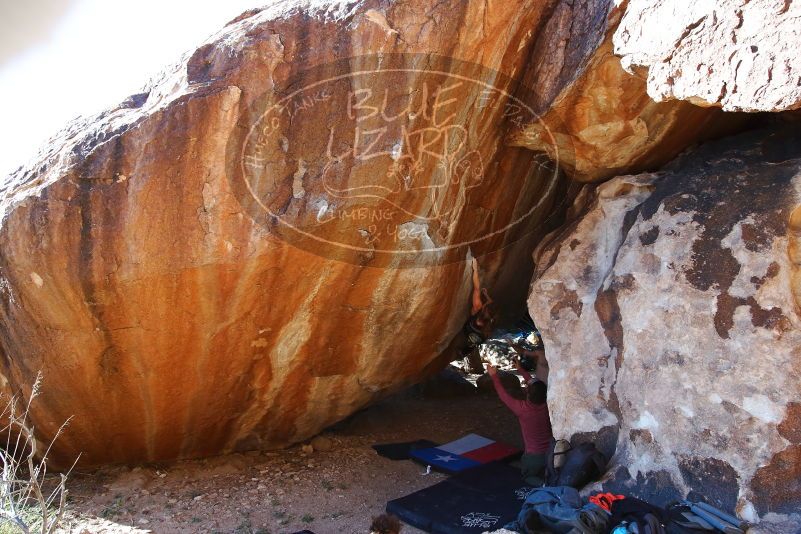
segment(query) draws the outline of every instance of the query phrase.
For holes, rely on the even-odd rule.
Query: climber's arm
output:
[[[502,402],[514,413],[518,416],[522,411],[521,405],[524,402],[514,398],[508,393],[498,377],[496,368],[492,364],[487,364],[487,372],[492,380],[497,393]]]
[[[521,356],[525,356],[528,351],[520,345],[511,340],[511,337],[506,338],[510,347],[516,353]]]
[[[481,297],[481,283],[480,281],[478,264],[476,258],[472,258],[472,267],[473,271],[472,273],[473,287],[472,298],[471,315],[475,315],[483,308],[484,304]]]
[[[521,364],[519,358],[514,360],[514,365],[516,369],[520,374],[526,384],[528,384],[532,379],[531,375]]]

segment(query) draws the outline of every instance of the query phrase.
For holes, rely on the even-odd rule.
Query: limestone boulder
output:
[[[555,437],[595,441],[614,460],[604,487],[646,497],[658,504],[690,494],[753,521],[796,513],[800,499],[801,445],[798,396],[801,386],[801,322],[799,300],[801,145],[797,129],[757,131],[703,145],[658,172],[617,177],[601,185],[586,188],[575,204],[576,218],[544,242],[536,251],[537,273],[530,292],[529,309],[541,329],[550,367],[549,404]]]
[[[621,57],[622,65],[630,72],[644,70],[647,76],[648,94],[657,102],[680,99],[702,106],[718,106],[729,111],[780,111],[798,109],[801,104],[801,62],[796,45],[801,37],[801,4],[787,0],[715,0],[696,2],[677,2],[669,0],[630,0],[614,37],[614,52]]]

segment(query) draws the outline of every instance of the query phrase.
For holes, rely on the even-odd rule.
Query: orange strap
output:
[[[621,500],[626,497],[622,495],[616,495],[609,493],[600,493],[589,497],[589,502],[594,504],[611,513],[611,507],[613,502],[617,500]]]

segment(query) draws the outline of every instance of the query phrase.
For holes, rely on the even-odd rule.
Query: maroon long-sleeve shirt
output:
[[[506,391],[497,375],[493,375],[491,379],[500,398],[504,403],[518,418],[525,447],[525,452],[529,454],[540,454],[547,453],[553,438],[547,403],[536,405],[526,400],[517,400]],[[523,376],[528,381],[530,377]]]

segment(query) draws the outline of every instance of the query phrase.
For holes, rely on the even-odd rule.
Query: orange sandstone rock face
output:
[[[67,433],[57,443],[53,458],[64,465],[82,451],[84,464],[165,460],[260,447],[276,447],[305,439],[386,394],[419,380],[441,363],[438,357],[466,318],[470,288],[469,256],[480,256],[488,283],[498,276],[505,257],[528,250],[570,198],[569,186],[552,165],[529,150],[503,144],[511,119],[533,120],[511,94],[547,2],[485,3],[454,1],[404,3],[369,1],[317,7],[285,3],[243,15],[136,96],[100,116],[72,124],[45,149],[39,162],[14,174],[3,189],[0,265],[2,373],[7,390],[25,389],[40,368],[44,373],[43,393],[35,405],[34,421],[42,439],[49,439],[64,419],[74,416]]]
[[[637,73],[624,71],[619,58],[613,52],[613,37],[623,15],[622,9],[607,1],[597,0],[592,2],[560,3],[550,16],[535,46],[533,63],[523,78],[530,88],[530,105],[543,118],[512,133],[510,144],[546,152],[557,159],[572,178],[584,182],[599,181],[634,170],[653,169],[669,161],[691,143],[738,128],[744,117],[727,115],[717,110],[699,108],[686,102],[656,102],[646,93],[646,80]],[[625,21],[630,19],[626,10]]]

